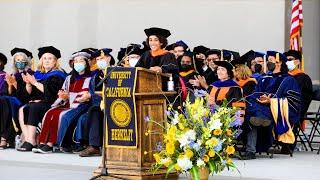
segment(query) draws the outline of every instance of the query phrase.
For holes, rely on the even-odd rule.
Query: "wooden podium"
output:
[[[174,96],[177,92],[168,92],[162,91],[162,78],[167,78],[171,75],[166,74],[156,73],[150,70],[142,68],[137,68],[136,81],[136,86],[134,91],[137,119],[137,134],[138,140],[136,149],[128,148],[123,148],[105,147],[106,157],[105,163],[109,174],[127,179],[164,179],[166,171],[165,169],[161,169],[156,172],[152,172],[150,169],[155,162],[152,154],[155,153],[157,142],[162,142],[163,138],[163,129],[159,126],[153,123],[145,123],[145,117],[148,116],[160,123],[164,125],[166,123],[167,119],[165,111],[167,107],[167,101],[165,96]],[[169,179],[178,179],[178,174],[170,174]],[[99,175],[101,172],[101,167],[94,171],[94,175]],[[145,135],[146,129],[148,129],[156,133],[152,133],[147,136]],[[114,179],[110,177],[102,177],[102,179]],[[107,104],[104,107],[109,108]],[[105,134],[103,138],[106,138]]]

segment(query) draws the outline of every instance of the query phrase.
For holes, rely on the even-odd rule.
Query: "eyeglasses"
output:
[[[288,62],[289,61],[295,60],[295,58],[287,58]]]

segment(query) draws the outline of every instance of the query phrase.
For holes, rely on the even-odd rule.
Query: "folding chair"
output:
[[[309,140],[311,147],[310,146],[312,152],[315,148],[312,147],[312,144],[320,144],[320,141],[317,141],[317,138],[320,138],[320,104],[319,105],[316,112],[307,112],[305,119],[305,120],[309,121],[311,125],[311,129],[309,135]],[[315,102],[320,103],[320,91],[320,86],[314,86],[313,99],[313,101],[317,101]],[[320,152],[320,148],[319,146],[317,154],[319,154]]]

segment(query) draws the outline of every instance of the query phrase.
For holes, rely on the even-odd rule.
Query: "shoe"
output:
[[[4,150],[4,149],[8,148],[8,144],[6,140],[2,139],[4,140],[1,140],[0,150]]]
[[[49,145],[45,145],[38,149],[38,152],[41,153],[46,154],[54,152],[53,151],[53,147],[47,146]]]
[[[79,153],[80,158],[81,157],[88,157],[97,156],[101,156],[101,153],[100,148],[96,148],[92,146],[89,146],[84,150]]]
[[[44,144],[39,144],[37,147],[33,148],[32,147],[32,152],[36,153],[40,153],[39,150],[44,146],[46,145]]]
[[[73,154],[78,154],[82,151],[86,149],[86,146],[80,145],[82,146],[79,146],[71,152],[75,153]]]
[[[27,152],[32,151],[32,149],[36,147],[37,146],[35,146],[30,143],[26,141],[22,144],[22,146],[16,149],[21,152]]]
[[[257,117],[251,117],[250,120],[249,120],[252,125],[257,126],[261,126],[266,127],[271,125],[271,120],[265,118]]]
[[[241,156],[241,158],[239,159],[243,160],[247,160],[256,159],[255,153],[251,152],[246,152],[245,155]]]
[[[72,153],[72,148],[70,147],[60,147],[60,152],[69,154]]]

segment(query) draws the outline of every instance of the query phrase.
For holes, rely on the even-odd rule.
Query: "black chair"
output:
[[[312,152],[315,148],[312,147],[313,144],[319,144],[320,146],[320,141],[318,141],[316,140],[317,136],[319,139],[320,135],[320,104],[319,104],[316,112],[307,112],[306,115],[305,120],[309,121],[311,125],[311,128],[308,139],[310,146]],[[316,85],[318,86],[314,86],[313,97],[313,101],[315,101],[318,103],[320,103],[320,85]],[[318,147],[318,151],[317,154],[319,154],[320,152],[320,147]]]

